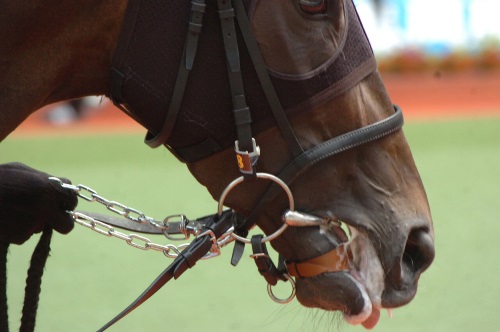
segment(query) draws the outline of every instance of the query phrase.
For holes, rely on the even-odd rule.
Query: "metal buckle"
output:
[[[209,229],[202,233],[197,236],[197,238],[199,238],[205,236],[209,236],[211,241],[212,241],[212,245],[210,251],[206,254],[204,255],[202,259],[208,259],[216,257],[221,255],[221,253],[219,245],[217,241],[217,239],[213,231]]]
[[[164,229],[163,234],[169,239],[175,241],[185,240],[189,239],[190,235],[194,235],[196,236],[200,233],[203,226],[202,224],[195,221],[191,221],[187,219],[185,215],[181,214],[176,214],[178,215],[173,215],[169,216],[164,219],[163,224],[166,228]],[[178,226],[180,233],[169,233],[169,224],[173,222],[179,222],[179,226]],[[174,235],[180,235],[182,236],[173,236]]]
[[[239,147],[239,142],[237,139],[235,142],[235,149],[238,167],[241,173],[246,174],[254,174],[254,168],[260,156],[260,147],[256,143],[255,139],[253,137],[252,139],[253,151],[251,152],[245,151],[241,151]]]

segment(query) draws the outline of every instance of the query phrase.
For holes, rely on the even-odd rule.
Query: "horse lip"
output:
[[[349,259],[349,270],[345,271],[329,272],[324,273],[311,277],[297,279],[297,298],[301,304],[307,307],[314,307],[330,311],[341,311],[346,322],[353,325],[363,324],[372,317],[375,313],[381,309],[380,298],[383,288],[377,287],[375,291],[370,289],[373,284],[371,275],[362,269],[365,267],[355,266],[361,260],[369,260],[375,258],[378,262],[378,257],[371,257],[375,254],[372,248],[367,258],[358,258],[357,263],[355,257]],[[349,247],[353,245],[357,248],[364,245],[372,247],[367,237],[349,225],[350,240],[343,228],[336,226],[334,227],[329,227],[327,234],[333,232],[337,235],[337,239],[341,240],[342,245]],[[327,295],[318,289],[326,288],[332,288],[332,292]],[[376,274],[384,275],[380,271],[381,267],[379,263],[376,267]],[[314,296],[315,292],[321,294],[316,299]],[[342,292],[337,292],[340,288]]]
[[[334,233],[341,244],[354,250],[353,256],[349,261],[350,270],[346,271],[328,272],[311,277],[297,279],[297,298],[302,305],[330,311],[341,311],[346,322],[353,325],[364,324],[374,317],[384,307],[382,303],[382,295],[385,286],[383,269],[374,247],[366,234],[361,230],[346,223],[350,234],[349,238],[344,229],[333,225],[321,229],[324,234]],[[322,291],[326,288],[330,288],[333,292],[326,294]],[[369,324],[376,324],[378,319]],[[335,292],[341,288],[342,292]]]
[[[367,235],[352,226],[349,226],[349,230],[351,234],[351,238],[348,244],[352,254],[351,270],[350,272],[353,277],[365,287],[372,302],[379,306],[381,302],[381,296],[385,288],[384,271],[382,264],[372,243]]]
[[[329,272],[313,277],[303,278],[297,279],[297,298],[301,304],[307,307],[318,308],[330,311],[341,311],[346,321],[352,324],[356,324],[360,323],[370,316],[372,309],[372,304],[366,292],[365,287],[361,284],[347,271],[342,271],[338,272]],[[327,296],[323,290],[325,286],[331,288],[332,292]],[[321,293],[318,297],[310,296],[316,293]],[[343,289],[337,293],[336,289]]]

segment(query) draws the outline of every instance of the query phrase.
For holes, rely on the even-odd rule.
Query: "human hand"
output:
[[[28,240],[32,234],[41,232],[48,225],[63,235],[68,233],[74,228],[74,221],[66,211],[74,210],[77,204],[77,196],[74,191],[61,187],[60,185],[49,180],[50,175],[19,163],[0,164],[0,242],[21,244]],[[70,184],[70,180],[59,178],[64,182]]]

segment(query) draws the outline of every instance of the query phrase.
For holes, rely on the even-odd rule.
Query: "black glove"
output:
[[[66,211],[75,209],[77,202],[77,196],[74,191],[63,188],[57,183],[47,180],[50,176],[20,163],[10,163],[0,165],[0,242],[21,244],[30,238],[32,234],[40,232],[47,226],[51,227],[60,233],[67,234],[74,228],[74,221]],[[64,183],[72,183],[68,180],[61,178]]]

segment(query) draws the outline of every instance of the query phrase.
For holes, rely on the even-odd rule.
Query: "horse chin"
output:
[[[372,245],[367,236],[351,228],[351,238],[348,244],[352,252],[351,271],[331,272],[308,278],[298,278],[297,283],[297,298],[300,303],[307,307],[324,309],[330,311],[341,311],[346,322],[353,325],[361,324],[368,329],[375,327],[379,320],[382,294],[384,290],[384,273],[379,259]],[[325,292],[326,288],[331,291]]]
[[[329,311],[341,311],[346,322],[352,325],[362,324],[366,328],[372,328],[377,324],[381,310],[372,302],[364,285],[363,285],[348,272],[336,272],[334,273],[327,273],[314,277],[301,279],[297,280],[297,300],[304,306],[311,308],[318,308]],[[337,291],[325,292],[324,289],[334,289]]]

